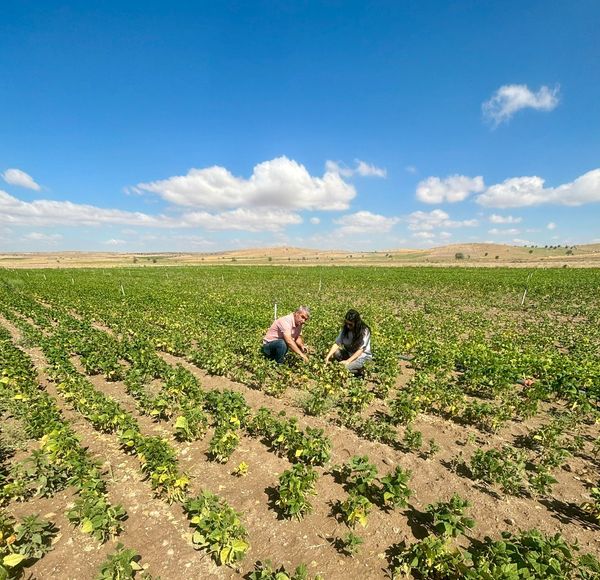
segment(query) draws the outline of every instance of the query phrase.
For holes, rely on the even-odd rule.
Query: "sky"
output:
[[[518,245],[577,245],[600,242],[600,4],[597,0],[467,1],[203,1],[175,2],[2,0],[0,14],[0,251],[208,252],[251,247],[286,246],[357,251],[431,247],[455,243],[491,242]]]

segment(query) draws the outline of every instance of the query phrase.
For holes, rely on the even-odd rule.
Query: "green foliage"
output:
[[[340,545],[343,551],[348,555],[352,556],[358,553],[360,547],[363,543],[363,539],[355,534],[350,530],[345,536],[340,539]]]
[[[93,492],[88,491],[82,493],[80,497],[75,502],[74,507],[67,512],[67,517],[72,524],[79,525],[83,533],[90,534],[99,541],[104,542],[110,538],[119,534],[122,529],[121,522],[127,518],[126,512],[121,505],[113,506],[109,504],[105,497]]]
[[[278,568],[274,568],[273,564],[269,560],[263,561],[265,562],[259,561],[255,564],[255,568],[248,576],[248,580],[310,580],[307,569],[306,564],[301,564],[295,568],[294,572],[288,572],[283,565]],[[322,576],[316,575],[313,580],[322,580]]]
[[[443,502],[427,505],[427,511],[432,517],[434,530],[439,535],[447,537],[456,537],[473,528],[475,524],[474,520],[464,515],[465,509],[471,506],[470,502],[461,498],[458,494],[454,494],[448,502]]]
[[[345,501],[340,504],[340,511],[343,520],[348,526],[353,527],[358,523],[364,527],[367,525],[367,517],[371,510],[372,504],[367,497],[360,494],[354,490],[352,490]]]
[[[107,557],[107,558],[102,564],[96,580],[123,580],[135,578],[137,572],[144,570],[139,563],[140,557],[134,549],[126,549],[122,543],[118,543],[115,551]],[[146,574],[145,578],[149,578]]]
[[[381,498],[384,505],[392,504],[395,507],[406,507],[409,499],[412,493],[408,486],[408,483],[412,474],[410,470],[403,470],[401,466],[397,466],[392,473],[388,474],[380,480],[382,486],[381,491]]]
[[[276,504],[285,516],[300,520],[303,516],[312,511],[312,507],[309,500],[309,496],[315,494],[315,483],[318,476],[311,466],[302,464],[296,464],[289,470],[284,471],[279,478],[278,497]]]
[[[206,549],[218,565],[230,565],[242,559],[249,548],[246,529],[241,523],[239,514],[222,499],[206,490],[196,497],[185,502],[184,507],[192,526],[196,527],[191,540],[196,549]]]
[[[504,492],[512,495],[516,495],[520,493],[524,482],[525,466],[525,453],[507,445],[500,450],[492,449],[485,451],[481,449],[477,449],[471,459],[471,470],[474,478],[490,483],[498,483]]]
[[[210,458],[220,463],[226,463],[239,443],[239,436],[237,432],[226,425],[221,425],[216,428],[210,443],[208,451]]]

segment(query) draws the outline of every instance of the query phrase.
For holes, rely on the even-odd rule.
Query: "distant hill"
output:
[[[463,243],[425,249],[396,249],[385,251],[367,252],[340,250],[324,250],[287,247],[254,248],[208,253],[97,253],[93,252],[25,253],[0,254],[0,268],[78,267],[141,266],[208,264],[271,265],[344,265],[409,266],[426,265],[453,266],[576,267],[600,267],[600,244],[590,244],[578,246],[525,247],[499,244]]]

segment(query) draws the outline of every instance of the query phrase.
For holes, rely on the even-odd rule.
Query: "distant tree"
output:
[[[501,256],[497,255],[495,257],[496,260],[500,258],[499,257]]]
[[[488,252],[486,252],[485,251],[484,256],[488,256]]]
[[[572,249],[568,249],[565,253],[567,254],[565,255],[573,255],[573,251]]]
[[[268,259],[269,262],[272,262],[273,260],[272,256],[269,256]]]
[[[530,249],[529,252],[529,254],[532,254],[533,253],[533,249]]]
[[[461,260],[465,258],[464,253],[462,252],[456,252],[455,255],[455,259],[457,260]]]

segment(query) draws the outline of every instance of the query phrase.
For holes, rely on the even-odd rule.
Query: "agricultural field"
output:
[[[280,267],[212,266],[0,270],[0,578],[246,578],[252,580],[402,578],[538,579],[600,578],[600,269]],[[371,327],[374,359],[363,377],[351,377],[341,365],[322,363],[348,308],[356,308]],[[275,303],[280,316],[306,303],[313,312],[303,334],[311,353],[307,364],[289,353],[282,367],[262,358],[260,340],[273,319]]]

